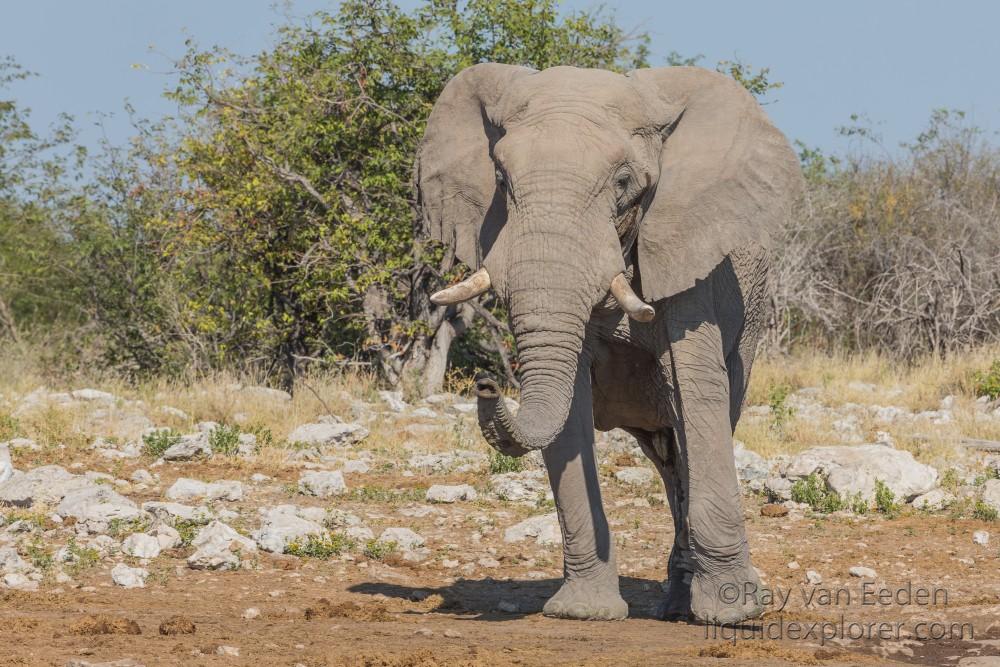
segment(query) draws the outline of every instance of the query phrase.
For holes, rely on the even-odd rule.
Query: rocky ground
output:
[[[995,523],[1000,506],[1000,441],[1000,405],[963,394],[942,396],[934,406],[907,407],[894,386],[855,385],[770,391],[766,405],[748,405],[735,447],[753,558],[768,588],[764,621],[735,630],[661,622],[651,616],[661,593],[673,530],[663,488],[632,439],[620,431],[598,435],[605,499],[615,534],[630,620],[620,623],[583,623],[543,618],[538,611],[558,586],[561,569],[560,535],[546,478],[537,458],[514,460],[492,455],[478,434],[473,401],[458,394],[439,394],[417,404],[367,385],[323,385],[290,395],[269,388],[231,384],[158,391],[12,389],[0,395],[0,665],[422,665],[875,664],[897,662],[971,667],[1000,664],[1000,540]]]

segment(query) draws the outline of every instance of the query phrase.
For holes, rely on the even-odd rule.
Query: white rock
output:
[[[561,533],[556,513],[547,514],[531,517],[507,528],[504,532],[504,541],[508,543],[522,541],[529,538],[534,538],[537,544],[543,546],[561,544]]]
[[[334,445],[339,446],[345,446],[359,442],[368,436],[369,432],[367,428],[358,423],[310,423],[298,426],[288,436],[288,441],[292,443],[298,443],[311,446],[321,447]]]
[[[5,444],[4,444],[0,446],[0,485],[6,482],[14,476],[14,470],[9,449]]]
[[[113,582],[117,585],[126,588],[144,588],[146,579],[150,575],[146,569],[129,567],[123,563],[119,563],[112,569],[111,574]]]
[[[212,514],[205,506],[193,507],[188,505],[172,502],[149,501],[142,504],[142,509],[169,525],[173,525],[177,520],[190,521],[207,521],[212,518]]]
[[[71,392],[71,396],[77,400],[92,402],[113,403],[117,400],[115,396],[109,393],[90,388],[85,388]]]
[[[990,538],[990,532],[983,530],[978,530],[973,533],[973,541],[975,544],[984,546],[988,545]]]
[[[234,480],[221,480],[208,483],[188,478],[180,478],[166,491],[166,496],[169,500],[180,501],[189,501],[204,498],[208,500],[219,500],[236,501],[242,499],[243,493],[242,483]]]
[[[787,568],[792,570],[796,570],[800,569],[800,564],[796,561],[793,560],[788,563],[787,564]]]
[[[420,407],[413,409],[409,414],[414,417],[429,418],[433,419],[438,417],[438,414],[433,410],[429,408],[425,407]]]
[[[184,435],[180,441],[170,447],[163,453],[162,458],[167,461],[185,461],[200,457],[208,457],[212,455],[211,447],[205,434],[203,433]]]
[[[348,473],[363,474],[369,472],[370,467],[367,461],[361,460],[350,460],[343,463],[343,472]]]
[[[1000,512],[1000,480],[996,479],[989,479],[984,484],[982,488],[982,501],[994,509]]]
[[[156,538],[161,550],[168,549],[172,549],[181,546],[182,542],[181,536],[177,530],[171,526],[165,523],[160,523],[151,530],[151,534]]]
[[[841,446],[817,447],[806,450],[791,459],[785,469],[786,477],[794,479],[817,473],[825,477],[829,488],[843,496],[851,496],[859,492],[864,500],[874,499],[876,479],[883,481],[898,499],[909,500],[934,488],[939,474],[934,468],[917,462],[909,452],[881,445],[867,444],[856,446]]]
[[[157,537],[149,534],[141,533],[134,533],[126,538],[122,544],[122,551],[128,555],[138,558],[149,559],[155,558],[160,554],[162,547]]]
[[[734,457],[738,476],[740,480],[748,482],[765,479],[768,475],[769,471],[769,467],[767,461],[762,456],[751,450],[746,449],[745,444],[738,440],[734,440]]]
[[[0,547],[0,572],[7,573],[19,573],[23,574],[33,572],[33,567],[19,555],[14,547]]]
[[[633,486],[644,486],[649,484],[654,480],[655,474],[653,470],[643,467],[625,467],[615,472],[615,478],[621,482]]]
[[[877,573],[872,568],[861,566],[854,566],[849,569],[849,574],[854,577],[863,578],[868,578],[873,579],[877,577]]]
[[[298,485],[299,491],[304,494],[320,497],[328,497],[346,494],[348,489],[341,471],[312,471],[304,473],[300,478]]]
[[[9,588],[20,590],[33,591],[38,589],[38,582],[31,579],[27,576],[21,573],[7,573],[3,577],[3,585]]]
[[[823,581],[822,577],[819,573],[814,570],[806,570],[806,576],[807,582],[812,585],[820,585]]]
[[[551,494],[550,488],[544,477],[544,473],[535,470],[499,474],[490,476],[490,484],[499,499],[517,502],[526,501],[534,503],[541,497],[545,497]]]
[[[242,614],[242,618],[246,620],[251,620],[255,619],[259,617],[261,613],[259,608],[253,607],[248,607]]]
[[[790,500],[793,481],[783,477],[770,477],[765,482],[765,489],[774,496],[785,501]]]
[[[386,403],[390,410],[394,412],[402,412],[406,410],[408,405],[403,399],[402,392],[396,391],[383,391],[385,390],[377,392],[382,401]]]
[[[422,546],[426,543],[424,537],[408,528],[402,527],[392,527],[384,529],[377,541],[384,544],[394,542],[401,550],[411,550]]]
[[[219,521],[214,521],[199,532],[191,544],[197,549],[187,560],[189,566],[193,569],[209,569],[214,570],[237,569],[240,565],[239,553],[257,552],[257,546],[253,541],[241,535],[231,527]]]
[[[955,496],[951,493],[941,488],[935,488],[928,492],[917,496],[912,502],[913,507],[919,509],[929,511],[938,511],[943,509],[955,501]]]
[[[322,534],[326,531],[321,524],[298,516],[296,507],[291,505],[281,505],[273,508],[261,508],[260,512],[263,518],[261,528],[254,533],[254,538],[260,548],[270,552],[283,553],[288,543],[305,537],[310,534]]]
[[[57,503],[70,492],[96,486],[93,481],[81,475],[74,475],[60,466],[51,465],[38,467],[21,474],[15,475],[0,485],[0,505],[8,505],[27,508],[37,503],[44,504]]]
[[[156,480],[151,473],[144,469],[139,469],[134,471],[130,478],[131,481],[138,484],[143,484],[152,485],[156,483]]]
[[[81,488],[65,495],[55,511],[62,517],[74,517],[79,525],[86,527],[91,532],[105,532],[112,520],[129,521],[138,519],[144,515],[134,502],[122,496],[106,485],[92,485],[94,486]]]
[[[219,645],[216,650],[216,655],[220,656],[229,657],[240,657],[240,649],[236,647],[224,645]]]
[[[472,486],[467,484],[457,485],[439,485],[435,484],[428,489],[426,495],[427,502],[446,503],[454,503],[458,501],[471,501],[477,499],[477,492]]]
[[[466,450],[457,450],[449,452],[426,454],[417,454],[411,457],[407,463],[409,467],[428,473],[462,472],[469,472],[476,471],[483,467],[488,458],[484,453]]]

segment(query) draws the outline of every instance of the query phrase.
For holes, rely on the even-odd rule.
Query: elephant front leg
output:
[[[553,443],[542,452],[554,496],[563,539],[564,581],[559,591],[544,605],[543,614],[557,617],[596,620],[616,620],[627,618],[628,608],[619,591],[619,581],[612,538],[602,503],[594,444],[594,431],[589,368],[581,368],[577,374],[572,405],[566,427]]]
[[[671,349],[676,381],[675,408],[678,418],[675,428],[677,443],[676,476],[680,483],[680,507],[685,537],[692,567],[690,586],[690,611],[695,620],[706,623],[733,623],[760,615],[763,609],[757,595],[761,587],[760,579],[751,564],[742,511],[741,494],[733,456],[728,377],[718,327],[708,318],[691,318],[672,329]],[[678,315],[684,315],[684,308],[678,308]]]

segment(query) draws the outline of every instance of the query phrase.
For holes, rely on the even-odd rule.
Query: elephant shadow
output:
[[[351,592],[370,595],[378,595],[415,602],[437,602],[436,606],[429,609],[425,606],[413,613],[435,612],[475,616],[473,620],[496,621],[509,621],[540,613],[544,604],[561,586],[563,578],[499,580],[486,579],[458,579],[454,583],[440,587],[410,586],[385,582],[363,582],[347,588]],[[620,577],[621,594],[629,606],[629,618],[656,619],[654,611],[664,595],[659,581],[630,577]],[[440,601],[430,599],[440,595]]]

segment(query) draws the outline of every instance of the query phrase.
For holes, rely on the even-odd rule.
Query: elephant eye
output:
[[[631,179],[627,173],[623,173],[615,176],[615,188],[616,198],[620,199],[622,197],[626,194]]]

